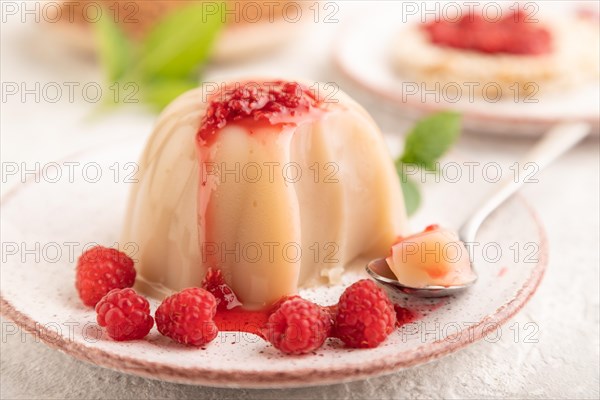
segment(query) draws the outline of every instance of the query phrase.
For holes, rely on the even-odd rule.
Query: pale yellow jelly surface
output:
[[[474,280],[475,276],[471,268],[469,255],[465,246],[454,232],[444,229],[436,229],[407,237],[392,247],[392,255],[385,259],[399,281],[406,286],[418,288],[429,286],[448,286],[465,284]]]
[[[325,111],[314,113],[285,125],[230,123],[217,132],[214,141],[197,149],[196,136],[205,107],[200,88],[181,96],[163,112],[140,160],[139,182],[133,187],[124,228],[123,241],[137,243],[136,266],[142,289],[153,294],[163,295],[188,287],[200,285],[208,267],[221,268],[228,283],[247,308],[259,308],[274,302],[282,296],[295,293],[298,288],[335,282],[344,266],[359,256],[376,257],[386,253],[397,235],[407,231],[404,204],[396,172],[379,130],[368,114],[345,94],[338,94],[336,103],[327,103]]]

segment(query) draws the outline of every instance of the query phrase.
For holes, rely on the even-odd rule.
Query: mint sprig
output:
[[[185,78],[181,79],[176,79],[158,80],[151,82],[145,84],[143,90],[142,94],[144,102],[151,105],[160,110],[167,106],[172,100],[181,94],[198,86],[198,81],[194,78]]]
[[[103,65],[108,82],[118,81],[122,77],[129,66],[132,62],[133,50],[132,44],[123,32],[112,19],[103,16],[94,26],[95,37],[98,48],[99,57]]]
[[[135,100],[140,100],[154,108],[161,109],[180,94],[198,85],[198,73],[202,65],[207,61],[216,38],[223,24],[220,12],[205,14],[201,4],[196,3],[176,10],[168,14],[152,28],[140,43],[130,41],[119,26],[109,17],[104,17],[94,25],[95,35],[97,40],[100,58],[109,85],[117,83],[122,87],[132,82],[136,84],[139,90]],[[123,98],[113,99],[108,96],[107,100],[120,104],[127,101]],[[110,12],[102,15],[109,16]]]
[[[453,112],[440,112],[429,116],[421,120],[417,123],[406,137],[404,153],[401,158],[401,162],[407,164],[415,164],[426,168],[432,170],[436,169],[436,163],[441,156],[453,145],[460,135],[461,119],[460,114]]]
[[[435,171],[437,162],[454,144],[460,136],[461,128],[461,115],[454,112],[440,112],[424,118],[417,122],[406,137],[404,151],[402,155],[395,160],[396,169],[402,186],[407,214],[412,215],[418,208],[421,202],[421,196],[417,184],[405,174],[405,165],[409,164]]]
[[[197,71],[198,66],[208,58],[213,42],[223,23],[220,12],[208,14],[204,12],[202,4],[194,4],[176,10],[165,17],[153,28],[145,38],[141,46],[141,52],[136,70],[145,80],[151,80],[157,78],[165,79],[170,78],[177,80],[189,77],[193,73]]]
[[[402,171],[400,166],[399,170],[397,166],[399,176],[405,204],[406,211],[408,215],[414,214],[418,208],[421,202],[421,195],[418,187],[416,183],[405,174]]]

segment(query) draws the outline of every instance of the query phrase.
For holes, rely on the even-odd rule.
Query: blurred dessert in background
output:
[[[103,6],[105,11],[133,41],[141,41],[164,16],[183,7],[193,5],[206,5],[202,8],[208,16],[218,12],[225,22],[225,28],[221,30],[212,50],[211,60],[219,62],[232,61],[266,52],[278,47],[289,40],[295,35],[302,24],[295,21],[285,20],[288,14],[295,18],[297,9],[302,7],[302,3],[282,0],[257,1],[245,0],[226,0],[222,2],[202,1],[162,0],[116,2],[112,0],[85,0],[76,2],[63,1],[56,21],[52,18],[53,23],[49,24],[50,31],[58,36],[60,40],[70,45],[78,51],[95,54],[96,44],[92,35],[92,25],[97,15],[96,7]],[[224,11],[218,11],[216,5],[223,5]]]
[[[124,228],[123,242],[137,243],[136,260],[142,289],[159,297],[187,287],[200,286],[209,267],[221,270],[226,282],[245,306],[258,309],[304,287],[339,282],[348,264],[358,257],[374,257],[386,254],[398,235],[406,233],[406,213],[400,183],[391,157],[376,124],[362,107],[341,91],[325,96],[325,92],[294,81],[260,80],[226,83],[217,90],[206,85],[183,94],[163,111],[139,161],[138,182],[133,185]]]
[[[451,20],[440,17],[426,23],[409,23],[399,34],[392,50],[394,68],[403,79],[426,83],[427,89],[433,89],[438,82],[438,90],[445,85],[447,90],[457,85],[463,90],[470,85],[475,95],[495,99],[507,97],[512,99],[567,90],[586,82],[597,80],[599,73],[599,52],[600,45],[598,25],[573,15],[564,15],[560,18],[537,15],[533,18],[521,10],[514,11],[504,10],[502,17],[493,21],[485,17],[478,11],[463,14]]]

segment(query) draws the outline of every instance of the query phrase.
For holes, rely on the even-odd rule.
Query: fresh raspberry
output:
[[[161,304],[156,311],[155,316],[157,327],[160,333],[180,343],[189,345],[198,346],[205,344],[213,340],[217,335],[218,329],[213,320],[217,306],[215,298],[210,292],[200,288],[189,288],[183,290],[168,297]]]
[[[303,354],[317,349],[324,343],[330,332],[332,323],[329,314],[321,307],[309,301],[298,297],[295,297],[282,303],[275,312],[271,314],[266,325],[262,331],[264,336],[274,347],[287,354]]]
[[[329,338],[337,310],[337,304],[328,306],[322,306],[315,304],[319,307],[324,314],[324,317],[329,320],[327,335]],[[271,305],[268,310],[268,314],[269,316],[274,313],[286,302],[290,300],[297,299],[304,300],[299,295],[296,294],[292,295],[287,295],[282,297],[276,302]]]
[[[400,327],[401,326],[412,322],[418,318],[418,314],[411,310],[400,306],[394,303],[394,308],[396,315],[396,326]]]
[[[83,303],[88,306],[95,306],[101,298],[113,289],[119,289],[132,287],[135,281],[136,273],[134,266],[133,260],[125,254],[115,249],[97,246],[85,251],[78,260],[76,274],[76,288]]]
[[[154,321],[150,314],[149,302],[143,297],[139,295],[131,288],[124,289],[113,289],[98,302],[95,308],[97,315],[97,321],[99,325],[105,328],[109,336],[115,340],[120,341],[141,339],[147,335],[154,324]]]
[[[225,282],[220,269],[209,268],[203,281],[202,282],[202,288],[212,293],[216,300],[217,304],[217,309],[222,311],[231,309],[242,305],[233,291]]]
[[[302,299],[299,295],[295,294],[293,295],[287,295],[282,297],[277,301],[270,306],[268,310],[269,315],[270,315],[275,312],[286,302],[290,300],[297,299]]]
[[[347,346],[355,348],[368,348],[375,347],[385,340],[395,327],[396,317],[393,305],[383,290],[376,285],[372,280],[364,279],[355,283],[346,289],[340,298],[334,327],[336,336],[342,340]]]

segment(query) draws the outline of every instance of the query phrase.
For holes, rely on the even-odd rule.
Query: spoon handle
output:
[[[498,188],[477,210],[464,224],[459,231],[459,236],[462,241],[470,243],[474,242],[478,229],[487,216],[519,189],[523,184],[525,180],[524,168],[532,163],[538,166],[538,172],[578,143],[587,136],[590,130],[590,125],[582,122],[565,122],[557,125],[550,129],[544,136],[521,160],[518,164],[519,171],[518,178],[512,177],[508,177],[501,181]]]

